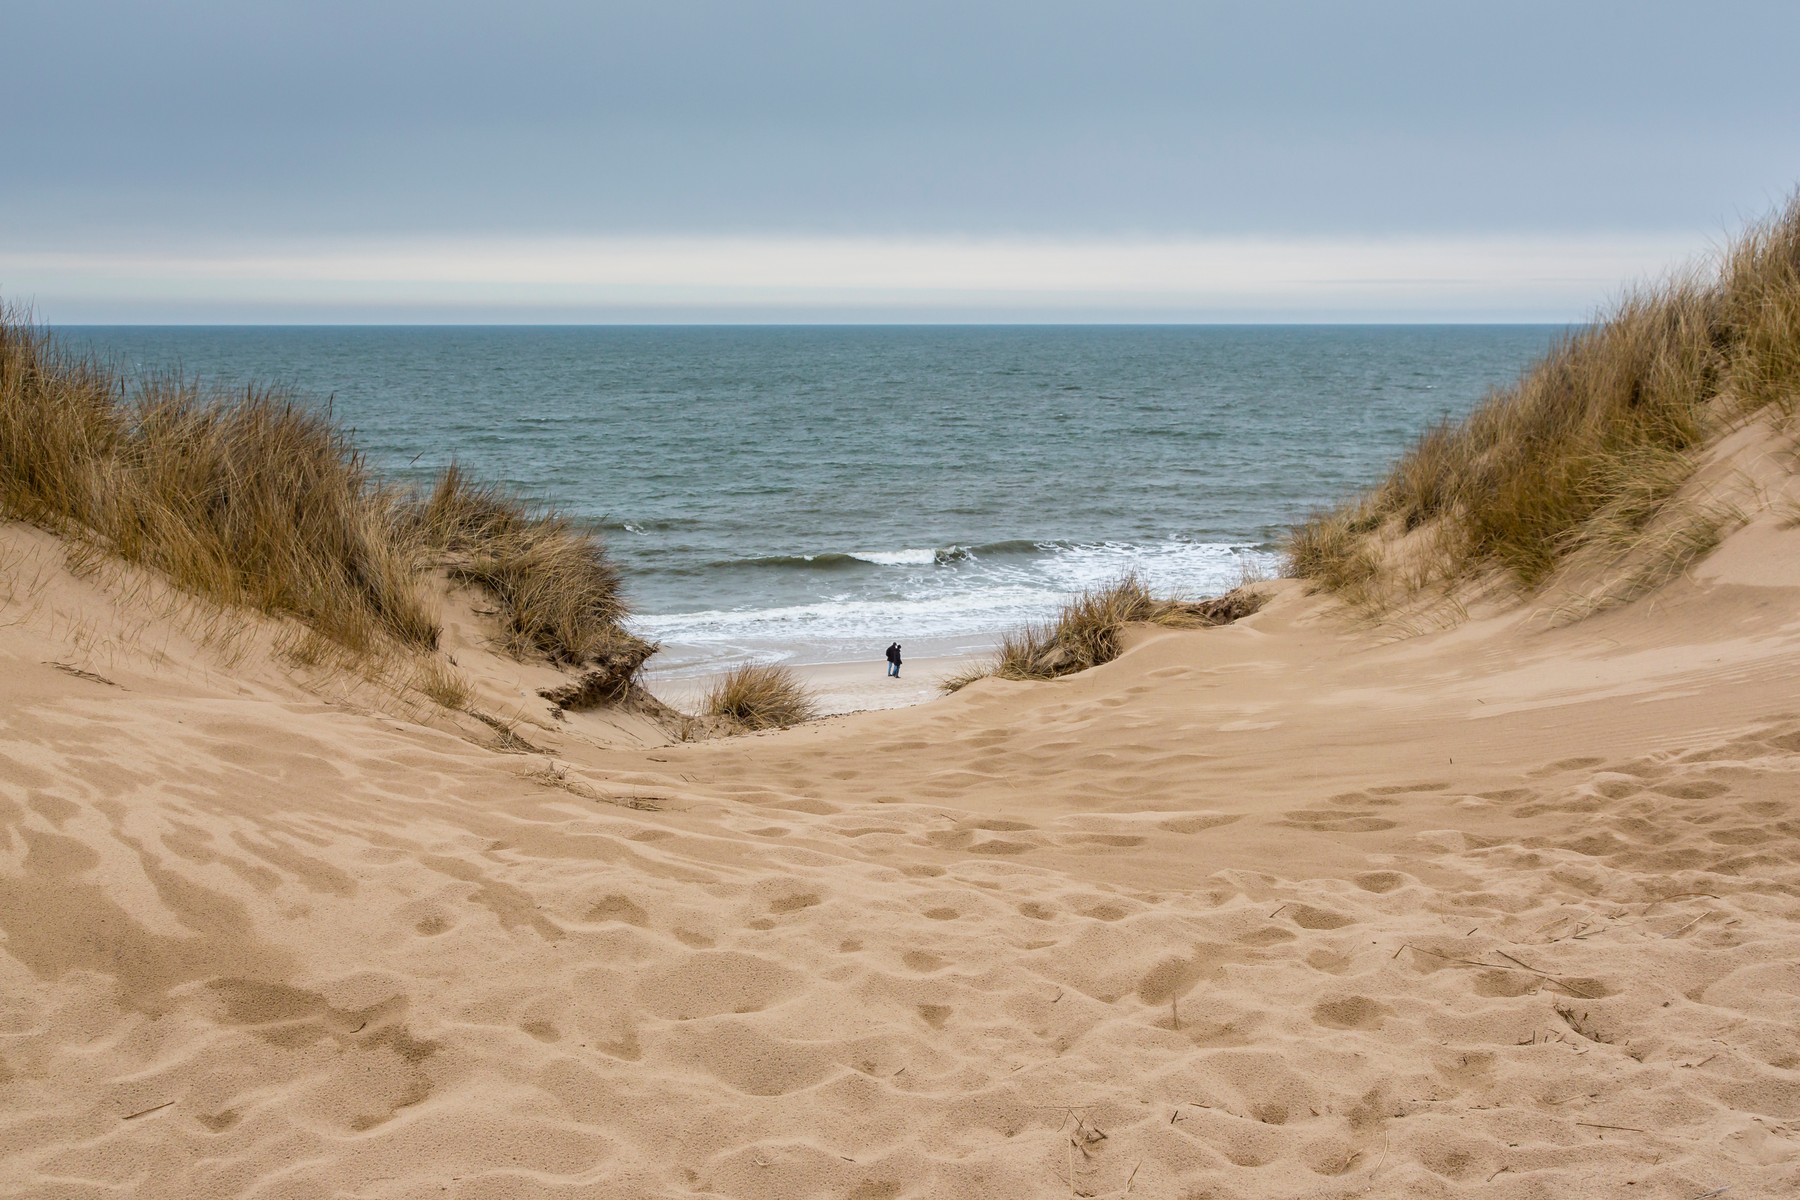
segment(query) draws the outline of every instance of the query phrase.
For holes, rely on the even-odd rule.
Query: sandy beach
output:
[[[1296,581],[1276,581],[1263,611],[1223,629],[1140,632],[1118,662],[1047,684],[985,681],[929,704],[829,718],[793,730],[681,745],[630,714],[555,714],[534,693],[554,673],[485,650],[478,621],[447,597],[446,649],[515,732],[504,753],[489,727],[385,700],[380,689],[282,665],[277,624],[214,611],[18,524],[2,527],[0,794],[9,836],[0,878],[0,1178],[10,1194],[41,1196],[1188,1197],[1782,1195],[1800,1185],[1800,619],[1800,533],[1767,509],[1685,577],[1639,602],[1559,628],[1537,604],[1499,605],[1439,632],[1369,628]],[[879,663],[833,685],[847,698],[876,694]],[[903,683],[916,698],[933,669],[921,661]]]
[[[801,663],[789,667],[816,697],[820,713],[830,716],[907,707],[938,697],[941,682],[980,661],[984,656],[975,655],[905,658],[899,678],[889,678],[878,653],[865,663]],[[697,711],[717,676],[705,674],[658,678],[653,672],[648,681],[649,688],[660,700],[684,711]]]

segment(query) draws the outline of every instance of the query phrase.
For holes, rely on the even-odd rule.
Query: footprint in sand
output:
[[[638,985],[638,1000],[649,1012],[670,1020],[685,1021],[722,1014],[760,1011],[795,993],[805,984],[802,976],[776,963],[756,956],[733,951],[707,951],[690,955],[673,966],[649,973]]]
[[[1695,780],[1668,784],[1652,789],[1663,795],[1680,799],[1707,799],[1726,794],[1732,789],[1722,782],[1703,780]]]
[[[1203,969],[1200,963],[1191,958],[1180,956],[1172,956],[1162,960],[1141,978],[1136,990],[1139,999],[1148,1005],[1161,1006],[1186,995],[1202,977]]]
[[[1530,777],[1539,778],[1564,772],[1588,769],[1599,765],[1605,760],[1599,757],[1583,756],[1556,761],[1529,772]]]
[[[1362,1155],[1352,1144],[1335,1138],[1315,1139],[1301,1148],[1301,1158],[1309,1170],[1318,1175],[1329,1177],[1341,1176],[1349,1171],[1361,1161]]]
[[[934,1029],[942,1029],[952,1011],[948,1006],[928,1004],[918,1005],[917,1010],[921,1018]]]
[[[898,1200],[903,1190],[903,1184],[893,1181],[864,1180],[848,1195],[847,1200]]]
[[[439,1042],[416,1037],[400,1019],[408,1007],[405,995],[394,995],[363,1007],[334,1007],[322,994],[282,984],[230,978],[215,980],[207,986],[224,1003],[223,1025],[240,1027],[274,1045],[294,1049],[330,1040],[340,1047],[325,1078],[310,1090],[319,1113],[343,1120],[351,1131],[371,1130],[431,1096],[433,1082],[423,1065],[439,1050]]]
[[[608,894],[590,907],[584,918],[587,923],[596,924],[611,922],[619,922],[640,927],[647,926],[648,914],[642,907],[628,897],[618,894]]]
[[[1303,928],[1313,930],[1329,930],[1343,928],[1357,923],[1355,919],[1333,911],[1301,903],[1288,905],[1284,914],[1295,924]]]
[[[1318,949],[1308,954],[1304,960],[1309,967],[1322,973],[1336,975],[1344,973],[1352,963],[1352,956],[1323,949]]]
[[[1169,819],[1160,822],[1160,828],[1173,833],[1184,834],[1196,834],[1241,820],[1241,814],[1229,814],[1207,813]]]
[[[1315,1023],[1329,1028],[1365,1030],[1379,1028],[1389,1010],[1377,1001],[1363,996],[1349,996],[1342,998],[1322,1001],[1313,1007],[1312,1018]]]
[[[1002,839],[988,839],[969,846],[968,853],[975,854],[997,856],[1010,856],[1026,853],[1035,847],[1027,843]]]
[[[1373,832],[1395,828],[1397,822],[1349,810],[1312,809],[1288,811],[1277,824],[1317,832]]]
[[[1077,833],[1064,836],[1061,840],[1066,845],[1087,845],[1116,848],[1135,848],[1143,845],[1147,840],[1144,836],[1134,835],[1095,833]]]

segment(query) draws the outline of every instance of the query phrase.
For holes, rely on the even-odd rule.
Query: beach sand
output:
[[[941,695],[940,682],[978,662],[982,655],[906,658],[899,678],[887,677],[885,664],[878,656],[870,661],[854,663],[798,663],[789,668],[814,695],[821,715],[842,715],[856,712],[899,708],[918,704]],[[715,673],[666,677],[651,676],[649,689],[662,701],[686,712],[699,711],[708,690],[719,676]]]
[[[487,725],[384,698],[380,688],[283,665],[278,627],[184,603],[133,572],[97,568],[37,531],[0,526],[0,1193],[37,1196],[994,1198],[999,1197],[1754,1197],[1800,1189],[1800,531],[1764,512],[1685,578],[1636,603],[1560,628],[1526,604],[1411,637],[1364,627],[1289,581],[1261,613],[1224,629],[1142,632],[1118,662],[1049,684],[983,682],[930,704],[830,718],[787,732],[677,745],[629,714],[552,715],[533,693],[551,673],[487,653],[475,621],[451,622],[447,649],[530,750],[504,754]],[[844,696],[897,696],[877,674],[833,684]]]

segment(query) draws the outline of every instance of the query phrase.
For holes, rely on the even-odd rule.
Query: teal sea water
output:
[[[915,655],[983,649],[1004,628],[1049,614],[1071,592],[1136,567],[1159,590],[1205,596],[1229,588],[1247,563],[1270,567],[1280,532],[1307,513],[1369,483],[1431,421],[1460,414],[1543,352],[1561,331],[1547,326],[933,327],[66,327],[58,335],[136,375],[180,369],[214,383],[274,382],[333,409],[379,471],[421,481],[452,460],[588,521],[621,564],[638,627],[665,644],[660,670],[685,673],[743,660],[834,661],[876,657],[894,639]]]

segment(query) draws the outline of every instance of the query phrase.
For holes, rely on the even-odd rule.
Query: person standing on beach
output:
[[[902,660],[901,655],[901,645],[896,641],[886,649],[886,657],[888,664],[888,673],[889,677],[899,678]]]

